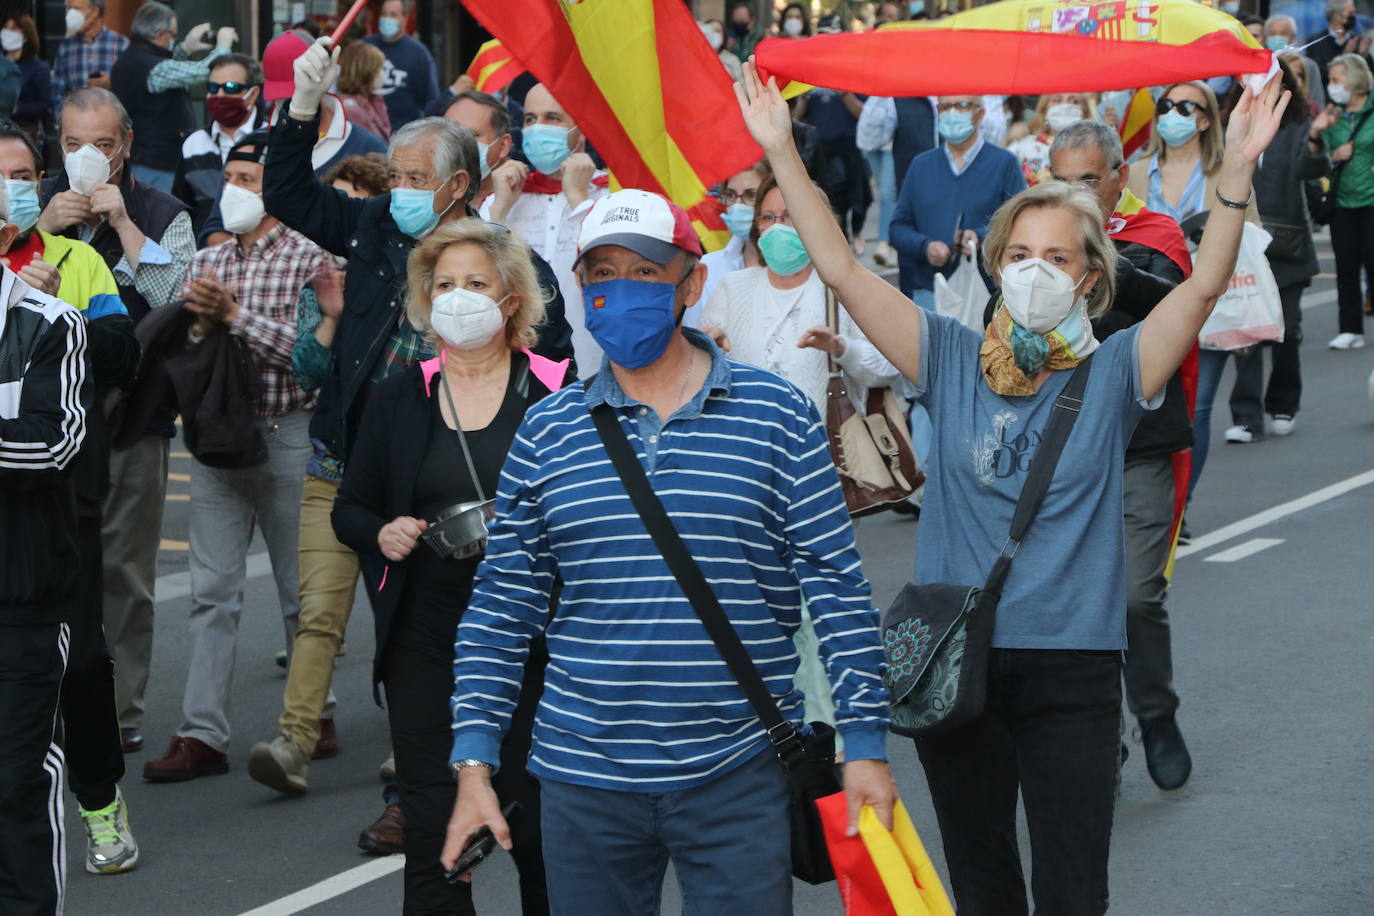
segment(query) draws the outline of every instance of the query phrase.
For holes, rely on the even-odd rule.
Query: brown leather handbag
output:
[[[910,435],[907,401],[889,387],[869,389],[864,414],[857,411],[849,395],[849,384],[838,364],[830,357],[827,393],[826,424],[831,454],[841,481],[844,498],[851,516],[855,517],[878,512],[910,496],[926,479],[917,462]],[[826,318],[828,326],[838,334],[838,306],[834,292],[827,287]]]

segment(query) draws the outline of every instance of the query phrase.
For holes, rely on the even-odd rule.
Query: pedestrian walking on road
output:
[[[1121,654],[1126,645],[1125,565],[1121,518],[1125,449],[1139,418],[1162,403],[1165,386],[1192,347],[1209,311],[1230,282],[1256,162],[1273,137],[1289,97],[1275,80],[1257,97],[1247,94],[1231,118],[1227,154],[1215,177],[1214,203],[1193,274],[1165,298],[1145,320],[1096,344],[1088,319],[1112,308],[1116,258],[1095,197],[1063,182],[1048,183],[1021,193],[997,211],[983,253],[1005,302],[983,336],[929,310],[912,311],[906,297],[855,261],[821,198],[811,188],[791,139],[785,104],[774,83],[763,86],[751,62],[739,92],[749,130],[767,153],[795,224],[820,273],[930,411],[938,433],[918,536],[917,583],[982,581],[1002,545],[1038,439],[1073,370],[1091,355],[1086,391],[1052,485],[1001,595],[988,662],[987,705],[973,721],[916,743],[937,813],[956,902],[962,916],[1028,912],[1016,827],[1018,794],[1024,800],[1031,839],[1034,907],[1038,912],[1102,914],[1108,905],[1108,856],[1120,751]]]
[[[1335,208],[1330,222],[1331,242],[1336,261],[1339,332],[1328,344],[1329,349],[1343,350],[1356,349],[1365,346],[1363,301],[1361,293],[1361,275],[1374,272],[1374,123],[1370,123],[1374,109],[1374,77],[1364,57],[1345,53],[1330,63],[1327,93],[1332,103],[1313,123],[1314,131],[1321,131],[1333,163],[1340,169]]]

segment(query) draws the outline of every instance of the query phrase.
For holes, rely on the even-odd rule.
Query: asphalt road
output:
[[[1195,775],[1185,794],[1165,799],[1152,787],[1137,747],[1125,769],[1114,831],[1111,871],[1114,914],[1353,916],[1374,913],[1374,795],[1369,787],[1374,656],[1374,603],[1366,576],[1374,512],[1374,411],[1366,392],[1374,350],[1334,353],[1324,349],[1336,326],[1329,274],[1310,291],[1303,356],[1306,391],[1296,434],[1243,446],[1220,443],[1229,415],[1219,403],[1212,456],[1189,518],[1198,546],[1180,561],[1171,596],[1180,720],[1195,757]],[[246,582],[232,724],[231,772],[182,785],[148,785],[140,777],[143,761],[160,754],[178,721],[187,660],[185,577],[188,502],[168,503],[154,664],[148,701],[147,750],[129,757],[124,787],[143,857],[137,871],[98,878],[82,872],[82,832],[69,795],[69,914],[379,914],[400,912],[400,859],[370,860],[355,849],[356,833],[382,811],[376,768],[387,752],[385,717],[370,699],[371,618],[363,601],[336,674],[341,755],[313,766],[309,796],[285,800],[249,780],[245,766],[250,744],[274,735],[284,678],[272,659],[284,639],[268,576]],[[885,514],[859,523],[860,549],[880,607],[910,578],[915,523]],[[920,832],[942,870],[939,834],[911,744],[893,737],[889,745],[898,784]],[[478,874],[479,911],[494,916],[519,913],[513,869],[503,855]],[[834,887],[797,887],[795,898],[799,914],[841,913]],[[681,911],[670,879],[665,913]],[[175,457],[173,474],[190,474],[190,458]],[[168,484],[172,495],[190,492],[184,476]]]

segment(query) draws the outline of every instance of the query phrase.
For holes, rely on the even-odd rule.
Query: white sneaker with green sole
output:
[[[129,826],[127,805],[120,789],[116,786],[116,798],[109,806],[92,812],[77,806],[85,828],[87,839],[86,871],[93,874],[111,874],[129,871],[135,867],[139,859],[139,848]]]

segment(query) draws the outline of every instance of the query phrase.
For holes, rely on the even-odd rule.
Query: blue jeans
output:
[[[541,779],[541,821],[550,906],[553,916],[656,916],[660,911],[662,883],[671,858],[682,891],[684,916],[791,916],[792,900],[788,800],[785,770],[771,749],[766,748],[749,761],[702,786],[666,793],[641,793],[594,788]]]
[[[897,193],[893,155],[891,149],[866,152],[866,157],[877,184],[877,193],[879,205],[878,241],[889,241],[888,231],[895,207]]]
[[[133,165],[133,175],[138,181],[170,194],[172,190],[175,177],[175,171],[156,169],[140,165]]]
[[[1192,452],[1192,464],[1188,495],[1190,501],[1204,468],[1210,447],[1212,409],[1226,364],[1231,352],[1202,349],[1199,354],[1199,366],[1198,385],[1193,425],[1194,441]]]

